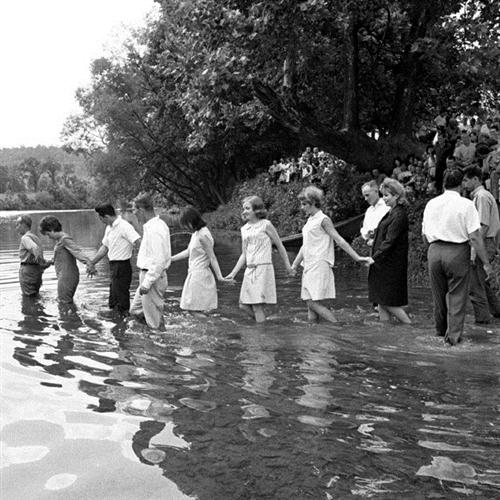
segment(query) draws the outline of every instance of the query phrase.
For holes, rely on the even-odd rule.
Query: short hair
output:
[[[456,169],[446,171],[444,178],[443,185],[445,189],[452,189],[461,186],[463,179],[463,175],[461,171]]]
[[[191,206],[187,206],[181,210],[181,212],[179,220],[182,227],[191,228],[196,231],[206,226],[206,224],[201,215],[195,208]]]
[[[29,215],[23,214],[18,217],[19,222],[23,224],[30,229],[31,229],[32,225],[32,220],[30,216]]]
[[[407,205],[408,203],[406,196],[406,192],[405,188],[401,183],[394,179],[390,178],[385,178],[381,185],[379,189],[383,192],[387,192],[394,196],[398,196],[397,204],[402,205]]]
[[[374,190],[378,192],[379,188],[379,187],[376,181],[375,180],[371,180],[369,181],[368,181],[363,184],[362,184],[361,188],[362,192],[364,188],[367,187],[372,190]]]
[[[320,208],[323,202],[324,198],[324,192],[320,188],[313,186],[308,186],[300,192],[298,197],[300,201],[304,201],[318,208]]]
[[[154,206],[152,198],[149,194],[139,194],[134,200],[135,205],[138,207],[143,209],[147,211],[154,212]]]
[[[114,207],[110,204],[103,204],[96,207],[95,206],[95,210],[99,216],[103,217],[107,215],[111,216],[115,216],[116,214]]]
[[[463,170],[463,176],[469,178],[467,179],[472,179],[473,177],[477,177],[481,182],[482,178],[482,171],[480,167],[476,165],[470,165]]]
[[[264,204],[263,200],[257,196],[253,195],[244,198],[242,203],[249,203],[256,217],[260,219],[263,219],[267,217],[267,211]]]
[[[40,231],[43,235],[47,232],[53,231],[57,232],[62,230],[62,226],[60,222],[56,217],[52,216],[44,216],[41,220],[39,224]]]

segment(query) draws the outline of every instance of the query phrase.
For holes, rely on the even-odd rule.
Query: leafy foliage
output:
[[[479,113],[489,106],[500,89],[498,76],[500,11],[499,3],[485,0],[385,0],[350,2],[343,0],[159,0],[160,12],[144,29],[132,34],[121,56],[94,60],[91,85],[76,94],[84,114],[68,119],[65,136],[69,148],[93,155],[102,191],[116,192],[117,185],[157,190],[173,201],[193,203],[203,209],[212,209],[228,200],[235,184],[260,172],[271,160],[283,155],[295,154],[307,144],[317,145],[365,171],[375,167],[387,170],[394,155],[407,153],[418,147],[413,134],[414,126],[430,121],[442,105],[457,111],[472,107]],[[118,166],[114,156],[119,155],[125,166]]]

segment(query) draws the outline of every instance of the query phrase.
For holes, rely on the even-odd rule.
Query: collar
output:
[[[460,193],[456,192],[458,191],[451,190],[447,190],[445,189],[442,195],[443,196],[447,195],[448,196],[457,197],[461,197]]]
[[[485,189],[483,185],[481,185],[477,186],[471,193],[471,196],[474,197],[475,197],[478,192],[484,189]]]
[[[371,207],[375,208],[384,207],[386,206],[385,200],[384,202],[383,198],[379,198],[379,199],[376,204]]]
[[[118,215],[111,225],[111,227],[116,227],[120,222],[121,217],[119,216]]]

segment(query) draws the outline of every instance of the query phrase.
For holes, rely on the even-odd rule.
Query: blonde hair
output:
[[[314,186],[308,186],[302,190],[299,194],[298,199],[301,201],[305,201],[311,205],[316,206],[314,207],[320,208],[323,202],[324,198],[324,193],[321,189]]]
[[[407,205],[408,203],[406,196],[406,191],[404,187],[401,183],[394,179],[390,178],[385,178],[380,187],[380,192],[387,192],[394,196],[398,196],[397,204],[402,205]]]
[[[259,219],[263,219],[267,217],[267,211],[264,204],[263,200],[259,197],[254,195],[243,198],[243,203],[249,203],[255,215]]]

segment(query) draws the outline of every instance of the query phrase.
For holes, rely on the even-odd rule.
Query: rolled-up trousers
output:
[[[437,335],[443,336],[454,343],[458,342],[462,335],[469,292],[470,274],[470,246],[468,242],[461,244],[437,241],[430,244],[428,251],[428,265],[432,295],[433,296],[435,325]]]
[[[139,277],[139,285],[135,293],[130,309],[130,314],[137,316],[143,315],[149,328],[158,329],[163,320],[164,298],[164,294],[168,285],[166,272],[164,270],[159,278],[152,285],[147,294],[141,295],[139,291],[147,271],[141,269]]]

